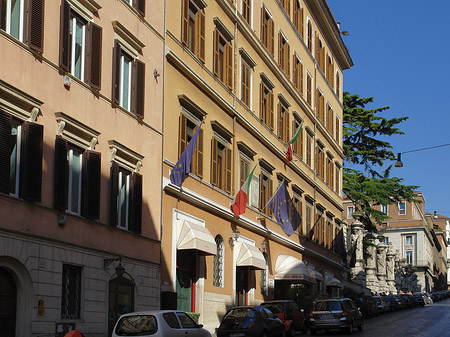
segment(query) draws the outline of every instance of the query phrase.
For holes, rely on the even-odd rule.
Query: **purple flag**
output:
[[[277,222],[288,236],[292,235],[297,228],[301,223],[301,217],[297,211],[290,197],[286,188],[285,182],[283,181],[271,199],[268,203],[268,206],[272,212]]]
[[[171,183],[175,185],[179,186],[183,183],[187,176],[190,171],[191,167],[192,157],[195,150],[196,145],[200,129],[203,123],[203,120],[195,132],[193,137],[190,141],[172,170],[170,176]]]

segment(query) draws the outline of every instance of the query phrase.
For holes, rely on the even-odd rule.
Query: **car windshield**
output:
[[[225,316],[223,320],[228,323],[233,322],[238,322],[237,327],[242,328],[248,328],[248,327],[252,322],[256,321],[256,311],[251,309],[252,308],[237,308],[230,310]]]
[[[374,298],[374,299],[377,303],[381,303],[381,299],[377,297],[378,298]]]
[[[323,301],[321,302],[316,302],[314,306],[314,311],[337,311],[342,310],[341,307],[341,303],[338,301]]]
[[[283,312],[283,308],[282,304],[278,303],[263,303],[262,305],[263,307],[268,309],[274,313],[274,314],[281,313]]]
[[[126,316],[121,318],[117,325],[115,332],[119,336],[138,336],[151,335],[156,333],[157,329],[157,322],[155,317],[151,315],[133,315],[131,316]]]

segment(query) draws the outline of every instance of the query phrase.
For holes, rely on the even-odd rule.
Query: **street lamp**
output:
[[[448,144],[443,144],[429,147],[417,149],[397,153],[397,160],[394,166],[397,167],[403,167],[403,164],[401,160],[401,155],[404,154],[408,153],[422,151],[437,148],[441,147],[450,146],[450,143],[446,143]]]

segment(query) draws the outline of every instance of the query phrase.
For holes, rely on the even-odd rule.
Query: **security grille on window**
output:
[[[187,46],[190,51],[196,55],[203,63],[205,60],[205,17],[204,8],[198,7],[197,2],[192,1],[188,0],[183,0],[183,4],[182,39],[183,44]]]
[[[61,311],[61,319],[80,319],[81,297],[81,267],[71,265],[63,264],[62,280]]]
[[[221,236],[219,234],[215,239],[216,244],[217,248],[217,253],[214,257],[213,276],[213,285],[217,287],[223,287],[224,285],[224,242]]]
[[[264,6],[262,8],[261,30],[261,41],[263,44],[269,51],[273,56],[274,54],[274,22],[270,15]]]

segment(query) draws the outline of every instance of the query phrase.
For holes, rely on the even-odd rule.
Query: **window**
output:
[[[241,63],[241,101],[249,108],[251,108],[250,104],[251,80],[251,68],[247,62],[242,58]]]
[[[187,314],[183,312],[176,312],[176,314],[180,322],[183,329],[187,329],[198,328],[198,326],[192,318]]]
[[[411,251],[406,251],[406,260],[407,264],[413,264],[413,252]]]
[[[293,81],[294,85],[299,92],[303,95],[303,66],[300,60],[296,54],[294,54],[293,59]]]
[[[289,17],[290,15],[290,0],[282,0],[280,1],[284,9],[288,15]]]
[[[299,33],[302,38],[303,38],[303,8],[301,8],[300,0],[294,0],[293,15],[293,22],[295,27]]]
[[[284,36],[280,30],[279,37],[279,49],[278,58],[279,64],[282,69],[289,78],[290,70],[290,66],[289,62],[290,58],[290,47],[287,40]]]
[[[143,16],[145,16],[145,5],[146,1],[144,0],[126,0],[129,5],[135,9]]]
[[[263,79],[260,84],[260,119],[268,126],[273,130],[274,126],[274,121],[273,102],[274,100],[273,89],[265,84]]]
[[[187,46],[189,50],[203,62],[205,62],[205,17],[204,8],[200,8],[196,6],[196,2],[188,0],[183,0],[183,12],[182,35],[182,43]]]
[[[328,54],[327,58],[326,77],[331,87],[333,88],[334,84],[334,68],[331,56],[329,55]]]
[[[303,205],[301,197],[295,194],[293,196],[293,203],[295,207],[301,218],[301,222],[297,230],[300,234],[303,234]]]
[[[407,236],[406,237],[406,245],[412,245],[413,243],[413,237],[409,235]]]
[[[214,257],[213,276],[213,285],[217,287],[223,287],[224,285],[224,242],[221,236],[217,235],[215,239],[216,244],[217,248],[217,253]]]
[[[312,52],[312,38],[313,34],[312,29],[312,24],[309,18],[308,17],[307,26],[307,47],[310,52],[311,54]]]
[[[406,203],[404,202],[399,202],[398,205],[398,215],[406,215]]]
[[[312,167],[312,143],[313,145],[312,135],[308,132],[306,132],[306,163],[311,169]]]
[[[323,179],[325,179],[325,154],[323,146],[321,144],[317,143],[316,148],[316,165],[315,170],[319,177]]]
[[[328,249],[331,249],[333,244],[334,236],[333,238],[334,231],[334,227],[333,222],[331,218],[327,217],[326,227],[325,234],[325,244]]]
[[[127,110],[136,114],[140,118],[144,117],[145,78],[145,64],[132,55],[130,51],[123,48],[119,41],[115,39],[114,48],[114,57],[113,64],[114,68],[113,79],[113,99],[115,103]]]
[[[233,59],[232,54],[233,52],[231,42],[232,35],[217,19],[216,24],[216,28],[214,31],[214,60],[213,64],[214,74],[231,90],[233,86]]]
[[[340,95],[340,78],[339,73],[340,72],[336,71],[336,85],[335,89],[336,88],[335,92],[339,99]]]
[[[108,336],[112,336],[112,331],[116,322],[117,322],[119,318],[125,311],[130,312],[134,312],[134,297],[135,291],[133,282],[126,278],[124,273],[124,276],[120,277],[116,277],[109,281],[108,316],[108,329],[109,331]],[[133,316],[129,316],[130,320],[134,318]],[[125,324],[132,322],[124,322]],[[132,325],[127,325],[130,327]]]
[[[260,175],[259,179],[260,183],[260,195],[259,200],[260,202],[259,207],[260,211],[266,214],[267,215],[271,216],[271,212],[269,208],[267,205],[268,202],[272,196],[273,192],[273,186],[272,181],[269,176],[269,175],[264,172],[261,172]]]
[[[62,279],[61,311],[61,319],[80,319],[81,297],[81,267],[71,265],[63,264]]]
[[[179,147],[178,158],[179,158],[194,135],[197,129],[200,124],[200,120],[192,118],[188,118],[182,113],[180,117],[179,142]],[[190,172],[198,177],[203,178],[203,129],[200,129],[195,150],[193,154],[191,164],[191,168]]]
[[[0,28],[8,34],[21,42],[26,43],[31,48],[38,52],[43,53],[43,35],[44,31],[43,27],[44,19],[44,0],[0,0]]]
[[[261,294],[264,295],[268,295],[268,258],[266,253],[263,253],[263,254],[265,261],[265,269],[261,270]]]
[[[273,56],[274,54],[274,24],[273,20],[270,15],[267,11],[263,5],[262,9],[261,30],[261,41],[263,44],[269,51]]]
[[[333,162],[332,158],[328,155],[327,154],[326,163],[326,183],[331,187],[333,187],[334,171],[333,166]]]
[[[321,38],[317,35],[316,38],[316,46],[315,50],[316,54],[315,57],[318,64],[323,73],[324,71],[325,73],[325,49]]]
[[[312,228],[312,222],[313,206],[310,202],[306,202],[305,215],[305,234],[308,236]]]
[[[231,173],[232,165],[232,151],[226,146],[230,146],[227,142],[218,140],[219,139],[214,136],[212,140],[211,169],[211,184],[223,190],[228,193],[231,193],[231,183],[232,177]]]
[[[312,105],[312,78],[310,74],[308,72],[307,76],[306,81],[307,79],[307,89],[306,98],[307,102],[311,107]]]
[[[324,124],[325,124],[325,110],[324,112],[325,106],[324,97],[321,90],[318,87],[316,90],[316,113],[320,121]]]
[[[0,192],[24,199],[28,201],[37,202],[41,202],[42,173],[43,133],[43,126],[33,122],[20,120],[5,112],[0,109],[0,146],[3,150],[0,153]]]
[[[251,25],[252,24],[251,21],[252,17],[251,16],[252,13],[251,8],[251,4],[253,0],[242,0],[242,15],[246,22]]]
[[[355,206],[348,206],[347,209],[347,219],[353,219],[354,207]]]
[[[340,194],[340,167],[337,165],[335,165],[335,192],[339,194]]]
[[[278,108],[277,125],[278,126],[277,130],[278,134],[277,134],[284,142],[288,142],[289,140],[289,131],[290,125],[289,114],[288,109],[283,102],[280,101],[278,104]]]
[[[340,119],[338,115],[336,113],[335,120],[335,138],[336,142],[340,143],[340,132],[341,128]]]
[[[302,160],[304,157],[304,151],[303,146],[304,148],[303,141],[303,128],[302,128],[296,141],[293,145],[292,149],[295,154],[297,154]],[[296,118],[294,118],[293,121],[293,126],[292,131],[293,129],[293,134],[295,134],[300,126],[300,129],[302,126],[300,121]]]
[[[335,118],[333,110],[329,104],[327,104],[326,111],[327,109],[326,116],[326,127],[332,136],[333,135],[334,129],[334,118]]]
[[[382,203],[381,208],[381,212],[385,214],[386,216],[388,213],[388,205],[383,205]]]
[[[384,241],[383,241],[385,245],[389,245],[389,237],[384,237]]]
[[[100,90],[101,84],[101,62],[102,28],[86,18],[72,8],[67,0],[62,3],[61,20],[61,34],[60,57],[60,67],[82,81],[87,83],[97,90]]]
[[[314,235],[313,237],[315,241],[321,245],[325,245],[325,222],[324,217],[322,211],[316,210],[316,227],[314,231]]]

